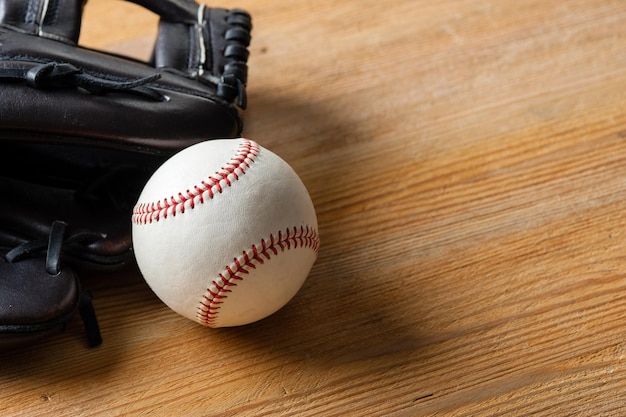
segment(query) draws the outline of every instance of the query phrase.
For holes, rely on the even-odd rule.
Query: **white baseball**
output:
[[[133,211],[132,222],[132,237],[135,256],[142,275],[155,294],[170,308],[181,315],[208,327],[222,327],[243,325],[265,318],[283,307],[300,289],[317,258],[319,242],[316,214],[310,197],[302,181],[290,166],[280,157],[250,140],[239,138],[212,140],[196,144],[177,153],[156,170],[145,186]]]

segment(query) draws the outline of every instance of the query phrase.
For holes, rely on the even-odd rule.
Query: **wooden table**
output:
[[[28,349],[0,356],[0,406],[3,416],[446,416],[626,416],[626,35],[626,3],[622,0],[573,0],[565,1],[465,0],[343,1],[223,0],[210,5],[246,8],[254,17],[245,135],[279,154],[296,169],[309,190],[317,210],[322,243],[319,257],[304,287],[287,306],[268,319],[240,328],[209,330],[173,313],[156,298],[133,267],[114,275],[84,277],[93,292],[105,343],[96,349],[87,349],[78,317],[65,332]],[[132,4],[102,0],[88,1],[81,43],[147,58],[156,32],[156,16]]]

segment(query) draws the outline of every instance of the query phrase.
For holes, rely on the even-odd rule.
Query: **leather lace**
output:
[[[67,224],[63,222],[57,221],[53,223],[51,230],[47,239],[41,239],[24,242],[6,253],[5,260],[10,263],[15,263],[26,258],[31,257],[40,252],[46,251],[46,272],[50,274],[52,279],[60,273],[62,256],[64,247],[72,244],[92,242],[103,238],[104,236],[100,234],[84,230],[80,230],[68,235],[66,233]],[[86,290],[81,290],[78,305],[78,310],[86,330],[89,346],[96,346],[101,344],[102,340],[98,322],[92,302],[91,294]]]
[[[95,95],[101,95],[111,92],[121,92],[138,95],[156,101],[166,101],[166,96],[146,85],[160,78],[160,74],[156,73],[147,77],[131,80],[115,80],[89,74],[71,64],[65,63],[50,62],[27,68],[0,68],[0,80],[25,82],[28,86],[38,89],[63,88],[81,88]]]

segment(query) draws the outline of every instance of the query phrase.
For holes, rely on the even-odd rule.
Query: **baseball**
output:
[[[133,249],[140,272],[154,293],[170,308],[181,315],[208,327],[224,327],[244,325],[267,317],[286,305],[300,289],[317,258],[319,239],[316,215],[312,201],[301,179],[283,159],[251,140],[239,138],[211,140],[191,146],[174,155],[158,168],[147,182],[133,210],[132,221]]]

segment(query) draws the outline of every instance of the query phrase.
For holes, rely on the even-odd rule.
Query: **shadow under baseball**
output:
[[[367,360],[424,348],[434,342],[429,335],[421,331],[416,324],[380,308],[390,298],[377,287],[394,280],[392,268],[381,268],[377,277],[363,268],[368,268],[368,252],[357,247],[363,243],[355,240],[353,231],[343,217],[353,215],[353,208],[345,207],[340,194],[358,192],[361,185],[350,183],[354,169],[376,170],[362,161],[358,152],[349,152],[350,144],[365,140],[373,135],[372,127],[351,120],[349,109],[344,113],[339,113],[321,103],[300,102],[265,91],[254,94],[249,98],[251,111],[247,115],[244,136],[254,140],[274,151],[292,165],[307,187],[316,207],[321,241],[319,256],[302,288],[286,306],[266,319],[242,327],[211,330],[207,336],[213,343],[223,338],[225,344],[233,337],[258,350],[281,356],[287,355],[294,361],[304,361],[308,366],[325,368]],[[342,152],[341,163],[324,162],[324,158],[310,158],[324,165],[312,167],[305,156],[299,154],[303,149],[307,152],[329,153]],[[415,309],[429,309],[421,300],[415,300]],[[398,297],[411,297],[411,295],[398,293]]]

